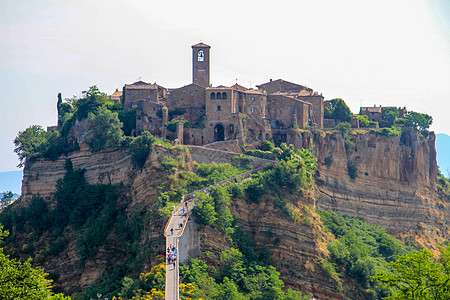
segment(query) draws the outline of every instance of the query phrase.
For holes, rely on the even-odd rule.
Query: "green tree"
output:
[[[122,129],[122,124],[118,118],[118,113],[110,111],[110,110],[103,106],[100,106],[95,113],[90,112],[88,116],[88,121],[90,128],[87,134],[90,138],[89,146],[90,145],[92,151],[99,151],[106,148],[112,148],[120,146],[121,143],[124,137]]]
[[[433,121],[433,118],[427,114],[419,113],[412,111],[407,115],[406,122],[406,124],[416,128],[417,129],[421,131],[427,131],[431,125]]]
[[[336,127],[337,130],[341,131],[343,135],[346,135],[351,128],[351,124],[347,122],[343,122],[339,123]]]
[[[223,279],[226,277],[233,280],[237,282],[241,281],[246,275],[242,253],[238,249],[232,248],[229,250],[222,251],[219,261],[220,263],[220,267],[219,278]]]
[[[147,131],[144,131],[143,133],[131,142],[128,151],[131,154],[133,163],[137,167],[142,168],[144,165],[150,152],[152,145],[156,142],[156,138]]]
[[[241,300],[246,300],[246,298],[243,294],[239,292],[237,287],[234,282],[227,277],[225,277],[222,284],[220,285],[217,299]]]
[[[193,210],[193,214],[195,215],[196,219],[196,221],[200,223],[200,224],[211,225],[217,220],[217,216],[213,203],[215,202],[214,201],[210,196],[203,193],[198,193],[197,198],[200,199],[196,201],[196,205]]]
[[[43,152],[45,150],[48,139],[48,133],[44,130],[42,126],[38,125],[32,125],[24,131],[20,131],[14,140],[15,147],[14,152],[18,155],[20,163],[19,162],[18,167],[23,167],[26,162],[30,162],[39,157]]]
[[[382,272],[372,278],[376,280],[382,285],[393,288],[395,292],[392,296],[385,298],[389,300],[400,299],[422,300],[429,299],[450,299],[450,248],[445,249],[441,247],[439,259],[435,259],[430,250],[424,250],[412,253],[399,257],[397,261],[389,263],[394,272],[390,273]]]
[[[397,108],[393,107],[385,107],[383,108],[382,109],[382,118],[383,120],[380,125],[382,126],[380,127],[390,127],[396,124],[397,120],[399,116],[399,112],[398,112]]]
[[[70,299],[70,297],[65,297],[61,294],[54,294],[51,290],[51,280],[45,279],[46,275],[41,268],[32,268],[30,259],[22,263],[9,257],[3,253],[3,248],[0,248],[0,299],[10,300],[17,299],[46,299]],[[7,231],[3,231],[3,226],[0,225],[0,242],[5,236],[9,235]]]
[[[75,99],[71,102],[74,105],[75,109],[74,117],[79,120],[88,117],[89,112],[95,112],[99,107],[103,106],[109,102],[112,102],[106,97],[106,93],[100,91],[96,85],[90,87],[88,91],[82,91],[82,99]]]
[[[10,204],[12,201],[13,194],[12,191],[8,191],[4,193],[3,194],[2,199],[0,201],[0,207],[2,206],[6,206]]]
[[[367,116],[365,115],[355,115],[357,116],[359,120],[359,124],[361,128],[364,128],[369,127],[370,123]]]
[[[352,112],[343,99],[337,98],[331,100],[332,109],[331,116],[332,118],[337,119],[344,122],[350,122],[353,116]]]

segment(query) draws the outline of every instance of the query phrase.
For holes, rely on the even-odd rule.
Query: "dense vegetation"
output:
[[[366,299],[375,299],[391,295],[392,291],[385,286],[379,285],[373,277],[381,272],[391,274],[390,268],[387,267],[388,263],[396,260],[400,256],[413,250],[390,235],[383,229],[377,226],[370,225],[361,219],[342,216],[335,212],[323,211],[321,214],[321,220],[327,230],[337,238],[332,242],[328,246],[331,261],[325,261],[321,264],[329,274],[342,286],[342,277],[341,271],[354,280],[361,286],[365,294]]]
[[[450,248],[439,247],[440,252],[436,259],[431,251],[427,250],[423,250],[419,252],[412,253],[399,257],[397,261],[389,263],[389,267],[393,268],[393,273],[383,272],[374,277],[381,285],[392,290],[392,295],[386,298],[387,300],[404,299],[415,299],[419,300],[432,299],[450,299]]]
[[[33,125],[23,131],[19,132],[14,141],[15,147],[15,151],[18,155],[20,163],[19,167],[23,166],[25,161],[32,162],[36,159],[41,157],[54,160],[60,156],[79,149],[78,143],[73,129],[76,123],[86,119],[89,126],[89,130],[86,135],[86,139],[92,151],[99,151],[106,148],[113,148],[121,146],[125,134],[130,135],[136,127],[136,110],[132,109],[124,112],[122,104],[111,101],[95,86],[91,86],[88,91],[83,91],[80,99],[74,97],[63,102],[61,94],[58,95],[57,109],[58,107],[58,130],[51,132],[46,132],[40,125]]]
[[[354,115],[349,108],[343,99],[337,98],[331,100],[331,109],[327,107],[324,108],[324,118],[336,119],[342,123],[348,123],[356,116],[359,121],[360,128],[374,127],[379,125],[380,129],[372,129],[371,131],[381,135],[390,136],[401,135],[402,128],[413,128],[423,134],[426,135],[433,121],[432,117],[426,114],[410,111],[402,118],[400,118],[398,109],[395,107],[381,107],[381,122],[370,121],[366,115]]]
[[[10,258],[9,256],[4,254],[3,248],[0,248],[0,299],[10,300],[17,299],[32,299],[43,300],[70,299],[69,297],[65,297],[61,294],[54,294],[51,289],[52,280],[46,279],[46,275],[41,268],[33,268],[31,265],[31,258],[23,262]],[[8,231],[3,231],[3,226],[0,225],[0,243],[2,242],[3,238],[9,234]]]
[[[10,230],[13,234],[6,239],[6,245],[12,244],[17,245],[16,237],[30,235],[25,244],[21,244],[21,249],[7,247],[8,251],[16,257],[26,257],[33,255],[37,263],[41,263],[67,249],[71,240],[76,240],[76,252],[80,263],[79,267],[83,268],[84,262],[95,257],[100,246],[115,255],[104,268],[104,275],[100,283],[92,286],[82,296],[75,299],[88,299],[95,297],[96,291],[102,290],[112,296],[120,287],[120,281],[127,273],[142,269],[144,260],[150,261],[158,251],[158,246],[149,241],[144,245],[139,244],[139,237],[145,221],[152,216],[152,212],[138,212],[126,210],[128,199],[125,195],[125,187],[99,184],[93,186],[85,182],[85,170],[74,170],[69,159],[66,163],[66,175],[56,183],[56,191],[54,197],[54,206],[50,207],[46,201],[37,196],[32,201],[29,206],[21,208],[14,206],[7,207],[0,215],[0,223]],[[120,237],[120,244],[114,241]],[[62,291],[61,286],[55,288]]]

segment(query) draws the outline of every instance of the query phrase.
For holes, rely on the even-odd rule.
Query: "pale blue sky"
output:
[[[450,98],[450,0],[386,0],[368,1],[356,0],[298,1],[186,1],[110,0],[106,1],[80,0],[75,1],[61,0],[26,1],[22,0],[0,0],[0,171],[16,170],[17,161],[12,142],[17,132],[33,124],[52,125],[56,123],[56,94],[61,91],[64,97],[75,95],[95,84],[108,93],[140,78],[145,81],[158,83],[166,87],[178,87],[191,82],[191,45],[201,41],[211,45],[211,80],[214,85],[233,85],[236,78],[241,85],[250,86],[280,78],[306,85],[323,94],[328,99],[339,97],[345,99],[354,112],[358,112],[362,100],[364,106],[381,105],[405,106],[409,109],[430,114],[434,117],[435,123],[432,128],[435,132],[450,134],[449,102]]]

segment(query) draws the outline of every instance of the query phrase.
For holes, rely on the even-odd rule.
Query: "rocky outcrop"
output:
[[[22,201],[24,204],[29,203],[34,195],[39,195],[45,199],[50,200],[55,192],[57,180],[63,177],[65,173],[65,163],[66,159],[71,159],[74,169],[86,169],[86,181],[91,184],[118,184],[122,183],[126,185],[131,183],[132,166],[130,157],[124,151],[118,150],[109,150],[93,153],[89,150],[86,144],[80,144],[80,150],[75,152],[70,153],[67,157],[63,156],[58,159],[53,161],[40,159],[30,164],[26,164],[22,184]]]
[[[424,225],[430,229],[440,224],[444,213],[436,205],[434,189],[437,171],[436,152],[434,145],[435,139],[434,134],[430,134],[428,138],[424,138],[414,131],[408,131],[399,136],[383,136],[368,132],[360,132],[353,135],[350,140],[355,144],[346,142],[340,133],[328,133],[316,134],[315,149],[318,159],[318,169],[316,179],[316,204],[319,209],[336,210],[342,214],[364,218],[373,224],[380,225],[392,233],[396,234],[416,230]],[[441,234],[447,235],[446,229],[442,228]]]
[[[242,225],[245,231],[254,243],[255,249],[267,249],[270,253],[271,262],[281,274],[282,279],[286,286],[306,293],[310,293],[321,299],[344,299],[343,293],[336,288],[336,283],[324,273],[319,263],[325,256],[326,249],[325,242],[326,237],[322,227],[318,226],[319,220],[313,209],[309,210],[308,220],[304,222],[295,222],[285,213],[274,207],[273,200],[267,194],[257,203],[252,203],[238,199],[231,199],[231,211],[233,215]],[[221,250],[228,250],[230,246],[223,234],[210,227],[200,226],[201,251],[214,254],[204,258],[211,264],[215,265]],[[311,199],[303,198],[296,194],[289,196],[293,199],[285,199],[297,203],[297,209],[302,210],[301,206],[305,205],[311,208]]]

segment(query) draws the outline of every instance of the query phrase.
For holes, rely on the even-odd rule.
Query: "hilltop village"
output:
[[[257,89],[247,88],[237,84],[229,87],[221,85],[214,87],[210,84],[210,46],[203,43],[199,43],[192,46],[192,83],[179,88],[168,89],[157,84],[140,81],[130,84],[125,84],[122,91],[117,90],[113,94],[108,96],[110,100],[123,103],[125,110],[137,108],[136,121],[136,128],[132,135],[138,135],[144,131],[148,131],[153,135],[176,141],[181,144],[192,145],[204,145],[219,141],[234,140],[249,144],[271,140],[280,143],[295,144],[295,135],[292,129],[319,129],[333,127],[340,121],[335,119],[324,119],[325,108],[331,109],[331,101],[324,101],[324,95],[306,86],[280,79],[257,85]],[[361,108],[361,114],[366,115],[371,122],[381,121],[382,114],[381,107],[375,107]],[[359,119],[355,117],[350,122],[354,128],[359,128]],[[167,126],[171,121],[174,125],[172,131],[168,130]],[[400,117],[406,114],[406,108],[401,109]],[[374,124],[374,129],[379,125]]]
[[[396,107],[361,107],[358,115],[353,115],[343,99],[325,100],[322,94],[302,85],[279,79],[260,84],[253,89],[238,85],[213,87],[210,83],[210,46],[202,43],[192,46],[192,84],[173,89],[141,81],[126,85],[108,97],[95,86],[82,92],[83,97],[63,100],[58,94],[58,125],[44,129],[39,125],[33,125],[18,134],[14,141],[20,164],[24,168],[21,198],[0,212],[0,224],[12,234],[3,246],[15,257],[25,260],[31,257],[54,278],[54,289],[76,299],[88,300],[95,298],[134,299],[139,296],[178,299],[378,299],[398,292],[374,278],[391,262],[412,249],[426,248],[437,253],[448,240],[450,233],[447,221],[450,196],[450,181],[440,176],[436,160],[435,135],[427,130],[432,122],[431,116]],[[371,129],[352,131],[350,127]]]

